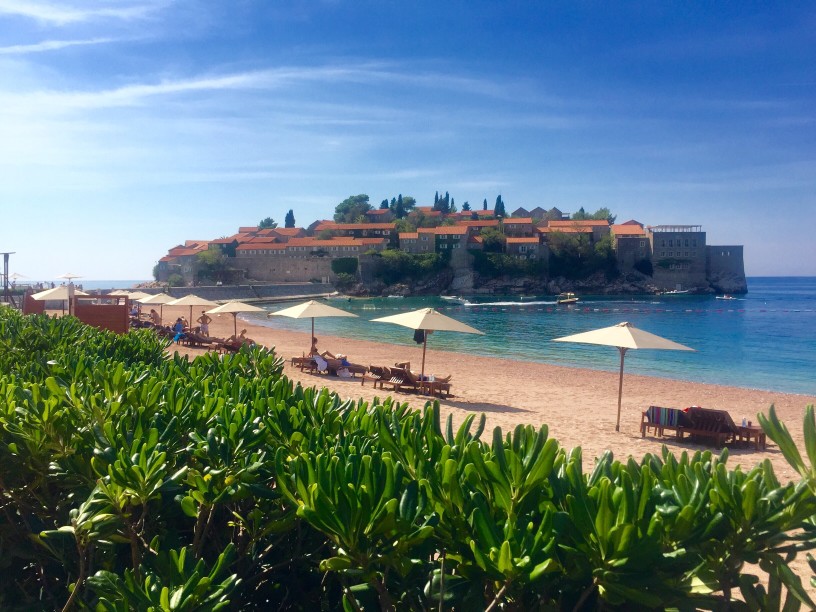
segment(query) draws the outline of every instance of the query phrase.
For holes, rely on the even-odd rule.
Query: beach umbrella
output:
[[[112,296],[129,296],[130,292],[126,290],[122,289],[117,289],[109,292],[107,295]]]
[[[357,317],[357,315],[328,305],[314,300],[310,300],[301,304],[284,309],[279,311],[268,313],[268,316],[282,316],[299,319],[304,318],[311,318],[311,338],[314,338],[314,319],[320,317]]]
[[[448,331],[484,335],[484,333],[476,329],[440,313],[431,307],[375,319],[372,321],[397,324],[415,330],[423,330],[423,350],[420,380],[424,379],[424,368],[428,333],[434,331]]]
[[[218,306],[216,303],[193,294],[189,294],[181,298],[179,298],[167,303],[168,306],[189,306],[190,310],[190,314],[189,325],[192,326],[192,312],[193,306],[212,307]]]
[[[65,274],[61,274],[56,278],[63,278],[67,280],[69,282],[75,279],[76,278],[81,278],[83,277],[78,274],[74,274],[73,272],[66,272]]]
[[[59,300],[67,300],[69,296],[69,290],[67,286],[62,285],[54,288],[45,290],[37,293],[32,294],[32,298],[39,301],[50,300],[56,301]],[[82,296],[88,295],[87,293],[80,290],[74,290],[74,294]]]
[[[9,275],[9,279],[15,281],[26,278],[29,278],[23,274],[17,273],[16,272]]]
[[[613,326],[554,339],[557,342],[583,343],[618,347],[620,354],[620,363],[619,386],[616,431],[619,431],[625,351],[631,349],[645,349],[695,351],[694,349],[642,330],[627,322],[622,322]]]
[[[234,323],[234,335],[237,336],[237,314],[247,312],[260,312],[265,311],[265,309],[252,305],[238,301],[231,301],[205,312],[208,314],[217,314],[228,313],[233,315]]]
[[[152,295],[145,292],[139,291],[132,292],[128,292],[127,295],[131,301],[138,301],[144,298],[150,297]]]
[[[63,301],[62,311],[65,312],[65,301],[69,299],[73,290],[73,295],[88,295],[88,293],[63,285],[54,288],[45,290],[31,295],[32,299],[40,301]]]
[[[149,295],[143,298],[139,298],[137,301],[142,304],[148,304],[152,305],[156,304],[160,305],[160,317],[164,316],[163,315],[163,305],[173,301],[177,299],[165,293],[157,293],[159,294]]]

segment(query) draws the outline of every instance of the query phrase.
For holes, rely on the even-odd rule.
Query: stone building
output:
[[[653,282],[659,289],[680,290],[707,285],[706,278],[706,234],[700,225],[662,225],[648,227],[648,234],[651,245],[653,270]]]

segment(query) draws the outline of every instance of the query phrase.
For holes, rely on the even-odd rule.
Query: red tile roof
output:
[[[508,218],[503,221],[504,225],[513,225],[520,224],[529,225],[533,223],[533,218]]]
[[[456,225],[467,227],[499,227],[499,220],[495,219],[486,219],[484,220],[467,220],[458,221]]]
[[[250,242],[239,245],[236,249],[236,252],[240,251],[255,250],[285,250],[287,246],[286,243],[252,243]]]
[[[538,230],[541,233],[551,233],[555,232],[568,233],[584,233],[591,234],[593,231],[592,227],[573,227],[539,227]]]
[[[271,230],[271,232],[280,236],[297,237],[305,235],[305,229],[301,228],[275,228]]]
[[[368,211],[364,214],[369,215],[381,215],[390,214],[393,212],[389,209],[373,209]]]
[[[319,232],[326,230],[338,231],[347,230],[364,230],[369,229],[374,230],[391,229],[395,229],[396,223],[354,223],[350,224],[346,223],[326,222],[321,222],[314,230]]]
[[[540,242],[538,237],[509,237],[505,239],[507,244],[530,244],[534,243],[537,244]]]
[[[626,236],[628,235],[645,236],[646,232],[640,225],[634,224],[622,224],[620,225],[615,225],[611,226],[611,231],[617,236]]]
[[[407,239],[418,239],[419,233],[417,232],[406,232],[402,233],[399,233],[399,238],[400,240]]]
[[[462,225],[450,225],[448,226],[442,226],[427,228],[418,228],[417,231],[419,233],[441,235],[463,235],[467,234],[470,228]]]
[[[548,220],[548,226],[552,228],[555,227],[577,227],[575,226],[584,227],[609,226],[608,220]]]
[[[181,247],[177,247],[172,249],[168,252],[168,255],[174,257],[180,257],[196,255],[199,251],[195,249],[185,248]]]

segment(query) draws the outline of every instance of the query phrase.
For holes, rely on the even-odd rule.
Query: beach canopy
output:
[[[209,307],[216,307],[218,304],[214,302],[193,294],[189,294],[181,298],[179,298],[167,303],[168,306],[189,306],[190,310],[190,317],[188,324],[192,327],[193,320],[192,319],[192,310],[194,306]]]
[[[10,274],[8,278],[14,281],[26,278],[28,278],[28,277],[22,274],[18,273],[14,273]]]
[[[234,335],[237,335],[237,313],[254,312],[263,312],[265,309],[249,304],[235,300],[236,301],[230,301],[217,307],[207,311],[207,314],[220,314],[227,313],[232,314],[234,321]]]
[[[631,349],[645,349],[695,351],[694,349],[642,330],[627,322],[623,322],[613,326],[554,339],[557,342],[583,343],[618,347],[620,354],[620,364],[618,406],[616,426],[616,431],[619,431],[625,351]]]
[[[424,367],[428,332],[435,331],[448,331],[484,335],[484,333],[476,329],[440,313],[431,307],[375,319],[372,321],[397,324],[415,330],[423,330],[423,350],[420,380],[424,380]]]
[[[56,301],[61,300],[63,301],[69,299],[69,287],[65,285],[61,285],[54,288],[45,290],[37,293],[32,294],[32,298],[39,301],[52,300]],[[74,289],[74,295],[87,296],[87,293],[77,289]]]
[[[70,281],[76,278],[82,278],[82,276],[69,272],[66,273],[58,276],[56,278],[62,279],[66,279]]]
[[[311,337],[314,338],[314,319],[322,317],[357,317],[357,315],[328,305],[314,300],[309,301],[278,311],[268,313],[268,316],[281,316],[298,319],[307,318],[311,318]]]
[[[152,295],[145,292],[139,291],[133,291],[135,292],[130,292],[126,294],[130,300],[134,301],[138,301],[144,298],[150,297]]]
[[[144,305],[146,304],[151,305],[159,304],[160,308],[160,323],[163,316],[163,305],[164,305],[177,299],[165,293],[159,293],[135,300]]]
[[[62,312],[65,313],[65,301],[70,299],[71,295],[78,295],[83,296],[88,294],[71,286],[61,285],[56,287],[32,294],[32,299],[40,301],[54,300],[55,301],[62,301]],[[70,315],[72,306],[69,303],[69,313]]]
[[[117,289],[109,292],[107,295],[112,296],[129,296],[130,292],[124,289]]]
[[[159,294],[148,295],[147,297],[139,298],[136,300],[142,304],[157,304],[161,305],[168,304],[177,299],[165,293],[157,293]],[[113,296],[113,293],[108,294]]]

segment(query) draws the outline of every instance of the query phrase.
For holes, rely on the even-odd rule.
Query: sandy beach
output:
[[[550,433],[564,447],[582,446],[586,470],[607,449],[623,460],[630,455],[640,459],[646,452],[659,453],[663,444],[676,453],[699,450],[706,447],[672,438],[640,437],[641,413],[650,405],[684,408],[693,405],[727,410],[738,424],[744,417],[756,423],[756,413],[767,411],[772,403],[802,449],[802,419],[806,405],[816,403],[816,397],[698,383],[630,374],[625,373],[620,432],[615,432],[618,374],[614,373],[441,351],[428,348],[425,371],[440,376],[452,374],[452,398],[439,400],[445,416],[450,412],[456,425],[469,414],[487,414],[487,432],[498,426],[505,432],[519,424],[548,425]],[[304,373],[289,364],[291,356],[300,356],[309,349],[309,320],[303,320],[303,332],[284,331],[242,322],[239,317],[238,330],[247,329],[248,336],[286,359],[285,374],[306,386],[326,387],[345,398],[372,400],[389,394],[419,409],[429,399],[415,394],[375,391],[370,381],[362,386],[360,378],[342,379],[332,376]],[[392,365],[396,362],[410,361],[414,370],[419,371],[422,353],[421,346],[407,347],[321,335],[318,319],[316,327],[320,350],[346,354],[351,362],[366,365]],[[766,451],[731,447],[729,464],[750,467],[765,459],[770,459],[780,480],[799,479],[770,440]],[[231,314],[213,318],[210,335],[224,338],[234,333]],[[189,316],[189,308],[164,307],[164,322],[170,322],[180,315]],[[203,351],[174,345],[171,349],[193,356]]]

